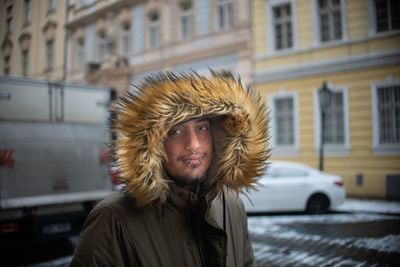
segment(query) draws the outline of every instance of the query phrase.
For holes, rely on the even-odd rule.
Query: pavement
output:
[[[347,198],[344,203],[335,209],[335,211],[344,212],[363,212],[370,213],[391,214],[400,214],[400,201],[392,201],[372,199],[367,199]]]
[[[249,216],[249,230],[255,256],[260,267],[267,266],[356,266],[360,267],[379,266],[400,266],[400,202],[395,201],[372,200],[348,198],[344,204],[339,207],[332,213],[321,215],[307,215],[301,214],[293,215]]]

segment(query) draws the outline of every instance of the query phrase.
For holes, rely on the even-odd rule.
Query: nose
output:
[[[189,151],[197,151],[199,147],[199,142],[198,137],[194,129],[191,129],[187,131],[185,143],[185,149]]]

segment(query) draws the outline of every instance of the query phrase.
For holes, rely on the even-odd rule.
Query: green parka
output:
[[[115,146],[116,156],[121,175],[127,187],[98,204],[88,217],[83,227],[75,253],[70,266],[140,266],[149,267],[164,266],[168,267],[191,266],[256,266],[248,234],[246,213],[238,194],[257,185],[257,177],[264,172],[269,154],[267,142],[267,112],[263,99],[250,88],[244,88],[239,79],[226,72],[211,72],[212,76],[201,76],[195,73],[177,75],[170,73],[161,73],[148,79],[136,89],[136,93],[130,93],[120,100],[117,119],[113,127],[117,135]],[[190,119],[205,116],[210,118],[213,132],[213,158],[206,181],[194,192],[188,191],[175,185],[167,176],[162,168],[165,157],[163,141],[170,129],[175,125]]]

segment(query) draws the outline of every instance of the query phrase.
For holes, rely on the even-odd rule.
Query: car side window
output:
[[[300,177],[304,177],[308,175],[308,171],[297,168],[291,167],[276,167],[274,171],[274,176],[277,177],[291,177],[295,178]]]

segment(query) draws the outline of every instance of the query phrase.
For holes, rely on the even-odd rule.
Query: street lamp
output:
[[[330,90],[329,89],[326,81],[325,80],[322,86],[323,87],[318,90],[319,101],[320,107],[321,120],[320,139],[319,163],[319,171],[323,171],[324,167],[323,166],[324,156],[325,130],[325,120],[326,112],[329,107],[331,101],[332,91]]]

